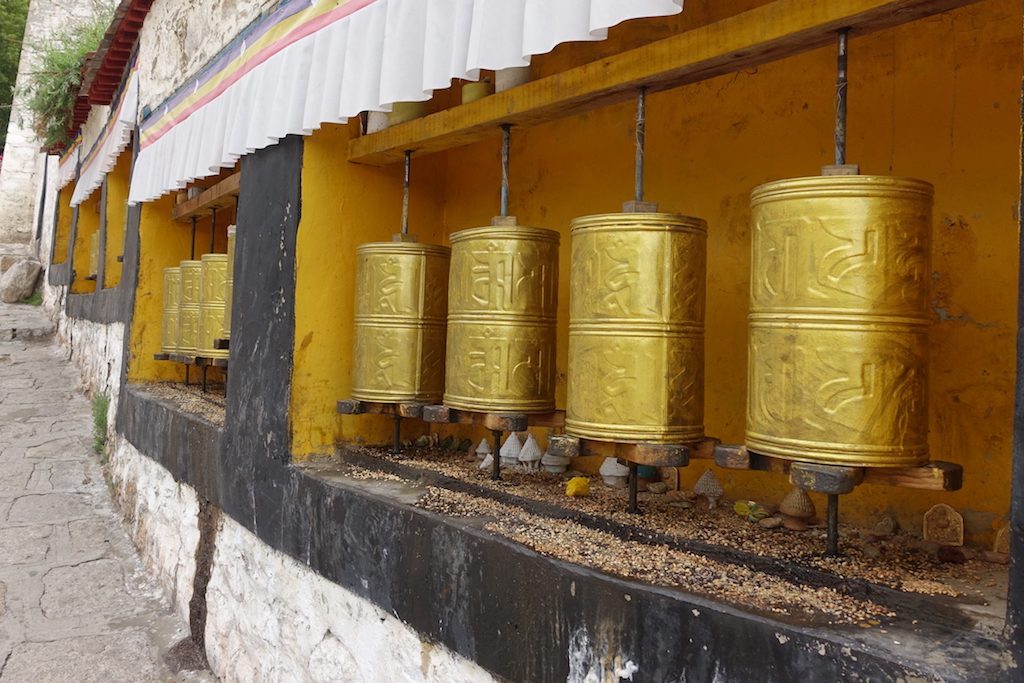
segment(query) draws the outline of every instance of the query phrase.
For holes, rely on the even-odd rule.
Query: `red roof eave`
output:
[[[99,47],[93,55],[88,59],[75,106],[72,129],[79,129],[85,122],[93,105],[110,105],[119,87],[145,19],[155,0],[122,0],[115,11],[113,19]]]

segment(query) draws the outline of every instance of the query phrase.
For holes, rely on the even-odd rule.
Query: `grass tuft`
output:
[[[107,440],[107,428],[109,404],[109,397],[102,394],[98,394],[93,398],[92,407],[94,434],[94,450],[97,455],[104,455]]]

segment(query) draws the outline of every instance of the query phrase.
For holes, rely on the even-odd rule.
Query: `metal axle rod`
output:
[[[827,499],[827,534],[826,555],[831,556],[839,556],[838,539],[838,532],[839,494],[828,494]]]
[[[493,441],[494,445],[493,447],[492,464],[491,479],[496,481],[501,479],[500,464],[500,457],[499,453],[501,445],[501,438],[504,433],[500,430],[492,430]]]
[[[838,32],[837,51],[837,69],[835,123],[834,131],[835,165],[841,166],[846,164],[847,119],[848,63],[848,42],[849,28],[843,28]],[[827,498],[827,532],[826,555],[831,556],[839,556],[838,532],[839,520],[839,494],[829,494]]]
[[[629,499],[627,508],[627,512],[634,514],[642,514],[638,504],[638,465],[633,462],[629,462],[628,487],[628,493]]]
[[[641,87],[638,94],[636,116],[635,141],[635,166],[634,189],[634,199],[638,203],[643,201],[644,193],[645,136],[646,120],[646,87]]]
[[[401,235],[408,235],[409,231],[410,182],[411,166],[412,150],[406,150],[404,154],[403,193],[401,224]]]
[[[502,170],[501,179],[500,216],[504,217],[509,215],[509,176],[511,132],[511,124],[501,124],[502,136],[501,163]]]
[[[396,455],[400,454],[401,450],[401,423],[402,419],[401,415],[395,414],[393,417],[393,453]]]
[[[846,164],[847,106],[848,74],[847,64],[848,58],[848,40],[849,28],[839,30],[838,37],[837,72],[835,122],[834,134],[835,154],[835,165],[842,165]]]
[[[210,236],[209,249],[208,253],[214,253],[214,242],[215,234],[216,218],[217,210],[214,206],[211,210],[211,217]]]

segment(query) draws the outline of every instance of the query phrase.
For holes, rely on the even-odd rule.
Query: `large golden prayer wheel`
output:
[[[439,402],[444,389],[445,331],[448,295],[446,287],[451,250],[443,246],[397,241],[362,244],[357,249],[357,264],[354,359],[352,396],[357,399],[378,402]]]
[[[752,192],[752,269],[746,443],[751,450],[783,458],[851,466],[892,467],[916,466],[927,460],[927,403],[929,251],[933,188],[924,181],[880,176],[837,176],[789,179],[760,186]]]
[[[225,290],[225,298],[224,311],[221,334],[221,338],[226,339],[230,339],[230,333],[232,309],[233,297],[233,279],[235,250],[236,226],[232,225],[227,228],[227,256]]]
[[[195,356],[197,351],[200,311],[200,299],[201,261],[195,260],[184,260],[180,264],[179,312],[177,353],[187,356]]]
[[[571,222],[572,257],[566,433],[590,439],[619,442],[691,443],[703,437],[704,329],[707,225],[701,219],[666,213],[618,213],[582,217]]]
[[[164,298],[162,336],[162,353],[177,353],[178,333],[180,282],[180,267],[169,267],[164,269]]]
[[[228,351],[214,348],[214,341],[220,336],[224,318],[227,254],[208,253],[201,257],[199,318],[197,346],[197,355],[208,358],[228,358]]]
[[[516,413],[542,413],[554,410],[556,329],[559,234],[549,229],[512,226],[492,226],[463,230],[452,235],[452,261],[450,273],[446,376],[444,403],[452,407],[481,412]]]

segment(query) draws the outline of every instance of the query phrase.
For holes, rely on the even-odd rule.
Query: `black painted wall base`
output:
[[[1000,680],[1007,657],[999,642],[966,634],[961,638],[949,632],[941,644],[935,644],[936,630],[916,632],[894,628],[886,635],[855,628],[789,624],[684,592],[631,582],[546,557],[481,529],[470,520],[440,516],[410,504],[430,483],[366,482],[346,478],[336,466],[304,467],[281,465],[278,493],[283,534],[257,535],[318,573],[397,616],[429,639],[441,643],[502,677],[516,681],[566,680],[573,660],[587,666],[616,655],[639,666],[633,681],[723,681],[795,681],[892,680],[916,676],[954,681]],[[220,428],[147,393],[143,387],[128,387],[122,394],[118,428],[135,447],[220,507],[223,487],[217,484],[232,470],[225,459]]]

